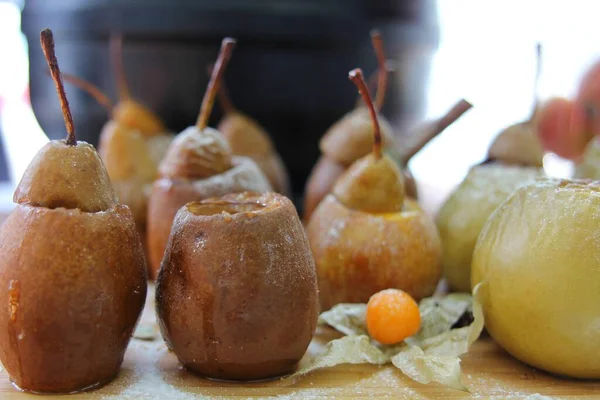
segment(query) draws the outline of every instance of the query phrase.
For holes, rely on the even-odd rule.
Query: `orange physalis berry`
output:
[[[367,329],[370,336],[375,340],[383,344],[393,344],[398,343],[415,334],[419,331],[421,323],[419,308],[415,300],[408,294],[403,291],[396,289],[386,289],[375,294],[371,297],[367,305],[366,317]]]

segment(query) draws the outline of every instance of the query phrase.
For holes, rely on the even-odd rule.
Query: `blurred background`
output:
[[[425,197],[432,192],[438,199],[459,183],[472,165],[484,160],[490,142],[500,130],[529,116],[534,99],[535,43],[543,44],[543,64],[539,90],[541,98],[572,95],[582,73],[600,54],[596,31],[600,2],[581,0],[567,2],[459,0],[218,0],[0,0],[0,209],[10,209],[14,188],[32,157],[47,140],[64,137],[64,126],[57,99],[39,43],[39,31],[48,27],[54,31],[57,55],[62,70],[93,82],[115,100],[116,88],[108,57],[110,33],[123,34],[123,57],[132,95],[158,114],[175,133],[194,123],[207,82],[206,65],[215,60],[222,37],[233,36],[239,40],[225,78],[235,105],[267,128],[291,174],[296,201],[301,198],[306,178],[319,155],[318,141],[328,127],[352,108],[357,94],[346,73],[354,67],[362,67],[368,75],[376,69],[376,61],[370,42],[369,31],[375,27],[383,32],[387,54],[396,66],[383,113],[391,120],[400,142],[420,122],[443,115],[459,98],[465,98],[475,106],[411,160],[410,167]],[[68,85],[67,90],[79,139],[95,144],[108,113],[86,94]],[[568,174],[570,165],[556,161],[556,175]],[[216,125],[221,111],[217,106],[210,123]]]

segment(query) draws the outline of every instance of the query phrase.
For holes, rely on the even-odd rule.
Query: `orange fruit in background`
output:
[[[370,336],[375,340],[383,344],[393,344],[398,343],[415,334],[419,331],[421,323],[419,308],[415,300],[407,293],[401,290],[395,289],[386,289],[375,294],[371,297],[367,305],[366,317],[367,329]]]
[[[577,160],[582,156],[588,143],[589,143],[593,136],[592,128],[584,106],[582,103],[564,98],[557,97],[549,100],[542,105],[536,117],[536,126],[537,132],[544,149],[552,152],[566,159]]]

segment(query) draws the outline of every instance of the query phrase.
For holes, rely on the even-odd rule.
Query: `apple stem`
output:
[[[376,54],[378,65],[378,79],[375,103],[377,111],[381,111],[384,104],[387,87],[388,70],[387,70],[385,50],[381,33],[378,29],[371,32],[371,41]]]
[[[226,85],[224,81],[222,81],[219,89],[217,95],[218,100],[219,104],[225,113],[230,113],[235,111],[235,107],[228,92]],[[210,77],[212,73],[214,65],[210,64],[207,68],[207,72]]]
[[[534,80],[533,92],[534,96],[534,103],[532,111],[530,116],[528,120],[530,123],[534,118],[538,111],[540,102],[539,95],[539,82],[541,74],[542,62],[542,45],[538,42],[536,45],[536,70]]]
[[[107,110],[109,115],[112,115],[113,104],[109,97],[96,86],[90,82],[83,79],[67,73],[62,73],[62,77],[65,82],[69,83],[82,90],[90,95],[102,106]]]
[[[414,135],[415,139],[415,143],[407,147],[401,157],[402,165],[406,165],[412,157],[418,153],[422,148],[457,120],[473,106],[466,99],[461,99],[443,116],[426,125],[422,130]]]
[[[364,77],[363,72],[359,67],[349,72],[349,79],[355,84],[365,103],[370,113],[373,125],[374,142],[373,145],[373,153],[377,159],[381,159],[382,155],[382,137],[376,110],[373,103],[366,83]]]
[[[123,61],[123,40],[121,34],[115,34],[111,36],[110,43],[110,57],[112,60],[113,69],[117,83],[117,88],[120,100],[127,100],[131,98]]]
[[[216,94],[219,90],[221,80],[236,43],[236,40],[231,38],[224,38],[221,45],[221,49],[211,75],[201,106],[196,125],[202,131],[207,125],[209,117],[213,107]]]
[[[61,75],[57,59],[55,53],[55,48],[53,34],[50,29],[46,29],[41,32],[40,36],[41,46],[49,67],[52,78],[54,82],[59,99],[67,133],[66,144],[73,146],[77,144],[73,120]]]

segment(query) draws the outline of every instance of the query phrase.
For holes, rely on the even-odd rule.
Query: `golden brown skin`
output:
[[[99,153],[104,162],[118,198],[121,203],[130,207],[140,236],[145,244],[148,195],[152,183],[157,177],[159,164],[165,154],[172,139],[171,134],[156,134],[150,135],[110,119],[105,125],[100,135]]]
[[[191,201],[197,201],[230,193],[237,193],[245,191],[267,192],[271,190],[269,183],[254,162],[244,157],[232,157],[234,167],[220,174],[200,180],[161,178],[153,184],[148,206],[147,227],[147,236],[149,263],[149,274],[151,279],[155,279],[158,273],[171,229],[172,221],[180,207]]]
[[[369,213],[399,212],[403,208],[404,198],[404,184],[401,171],[392,159],[386,156],[378,157],[373,154],[369,154],[352,164],[336,182],[333,191],[335,197],[348,208],[360,210]]]
[[[308,179],[306,186],[303,207],[303,221],[307,223],[316,208],[319,204],[332,190],[337,179],[346,171],[347,167],[344,166],[323,155],[322,154],[314,167]],[[406,196],[417,199],[417,190],[416,183],[409,169],[406,168],[402,170],[404,179],[405,192]]]
[[[61,208],[51,209],[19,204],[0,228],[0,297],[5,303],[0,309],[0,358],[12,381],[22,389],[37,392],[71,392],[106,383],[114,377],[119,370],[126,348],[143,307],[146,293],[146,268],[139,238],[127,206],[117,205],[103,212],[89,213]]]
[[[167,129],[159,118],[153,113],[141,104],[130,99],[122,100],[113,108],[112,113],[113,120],[117,121],[121,125],[130,129],[138,131],[147,137],[149,137],[161,134],[167,131]]]
[[[213,378],[235,380],[254,380],[276,377],[292,372],[304,354],[314,334],[318,315],[318,302],[316,272],[307,239],[293,204],[287,198],[271,192],[263,195],[246,193],[241,195],[230,195],[200,203],[190,203],[179,211],[175,220],[157,283],[156,295],[157,315],[164,339],[183,365],[200,374]]]
[[[415,200],[406,199],[403,211],[397,213],[371,214],[347,208],[333,195],[328,195],[315,211],[307,227],[307,231],[318,273],[319,289],[322,311],[326,310],[339,303],[366,303],[373,294],[386,288],[397,288],[406,291],[417,300],[432,295],[441,276],[441,249],[440,240],[434,223],[418,206]]]
[[[275,148],[267,132],[259,125],[255,121],[239,111],[232,111],[226,113],[219,125],[218,129],[227,140],[231,147],[233,154],[252,158],[258,165],[265,174],[271,185],[275,191],[288,196],[292,194],[287,170],[279,154]]]
[[[14,201],[21,204],[26,203],[37,206],[51,208],[63,207],[68,208],[79,208],[84,211],[93,212],[106,210],[118,201],[111,185],[110,180],[101,160],[93,146],[85,142],[79,142],[74,146],[67,145],[64,141],[51,141],[38,152],[27,168],[14,194]]]
[[[521,361],[549,372],[576,378],[600,379],[600,339],[597,327],[600,320],[600,274],[598,222],[600,218],[600,188],[598,182],[543,180],[519,189],[494,212],[481,232],[473,255],[472,274],[472,286],[482,281],[482,302],[486,328],[499,344]]]

